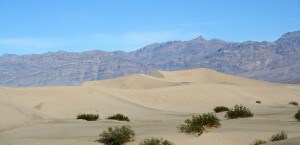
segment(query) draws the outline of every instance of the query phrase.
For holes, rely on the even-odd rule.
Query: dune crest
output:
[[[191,82],[203,84],[226,84],[247,85],[262,85],[271,84],[263,81],[254,80],[246,78],[234,76],[218,72],[217,71],[205,68],[201,68],[199,69],[194,69],[178,71],[153,71],[155,72],[148,74],[151,76],[155,77],[162,78],[167,81],[178,82]]]
[[[120,89],[149,89],[158,88],[176,86],[181,84],[178,82],[171,82],[158,78],[143,74],[136,74],[138,75],[134,75],[123,77],[113,79],[96,81],[92,81],[83,83],[82,86],[94,86],[111,88]]]
[[[118,78],[96,81],[92,81],[83,83],[82,86],[94,86],[110,88],[121,89],[152,89],[157,88],[170,87],[187,84],[187,83],[208,84],[221,84],[244,85],[263,85],[272,84],[266,82],[255,80],[224,74],[210,69],[200,68],[202,69],[195,69],[179,71],[160,71],[158,70],[151,73],[149,75],[141,74],[132,75]]]

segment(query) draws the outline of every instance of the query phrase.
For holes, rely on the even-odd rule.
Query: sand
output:
[[[293,115],[298,111],[298,107],[287,105],[291,101],[296,101],[300,103],[300,85],[278,84],[254,80],[224,74],[208,69],[193,69],[181,71],[157,71],[148,75],[140,74],[107,80],[86,82],[80,86],[66,87],[51,87],[17,88],[0,87],[0,145],[91,145],[102,144],[94,141],[99,138],[99,134],[110,126],[119,126],[125,124],[132,126],[136,133],[136,140],[127,145],[137,145],[142,139],[152,137],[162,137],[171,141],[178,145],[247,145],[256,139],[268,139],[272,135],[281,131],[286,131],[290,139],[281,144],[300,144],[300,123],[293,119]],[[232,107],[236,104],[242,104],[248,106],[254,114],[254,118],[228,120],[224,118],[224,113],[218,113],[222,126],[216,129],[210,130],[198,137],[178,132],[176,126],[192,115],[211,112],[215,106],[221,105]],[[89,122],[75,119],[78,113],[98,113],[102,119],[94,122]],[[123,122],[107,120],[104,118],[117,113],[122,113],[130,118],[132,122]],[[257,104],[258,99],[262,104]]]

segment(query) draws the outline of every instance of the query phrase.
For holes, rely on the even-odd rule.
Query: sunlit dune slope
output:
[[[136,74],[138,75],[133,75],[124,77],[106,80],[96,81],[86,82],[81,85],[86,86],[95,86],[112,88],[123,89],[149,89],[156,88],[169,87],[179,85],[182,83],[178,82],[170,82],[167,80],[162,79],[154,77],[148,75],[140,74]]]
[[[155,71],[149,74],[152,76],[163,79],[166,81],[179,82],[192,82],[202,84],[225,84],[246,85],[264,85],[271,84],[266,82],[239,77],[225,74],[209,69],[201,68],[203,69],[196,69],[177,71]]]
[[[299,85],[280,84],[276,84],[237,77],[220,73],[209,69],[192,69],[194,70],[174,71],[156,71],[149,75],[138,74],[125,77],[107,80],[87,82],[75,87],[47,87],[25,88],[10,88],[0,87],[0,107],[1,111],[0,118],[8,118],[6,119],[0,119],[0,130],[6,129],[26,123],[30,123],[36,121],[74,119],[78,113],[97,113],[101,116],[105,116],[117,113],[123,113],[130,116],[135,120],[157,119],[157,117],[149,114],[161,114],[173,112],[188,113],[199,113],[212,111],[215,106],[220,105],[232,106],[236,104],[244,104],[254,109],[260,109],[255,101],[262,101],[264,105],[285,105],[291,100],[300,102],[300,89]]]

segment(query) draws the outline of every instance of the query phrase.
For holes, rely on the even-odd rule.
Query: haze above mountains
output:
[[[132,74],[143,73],[149,73],[158,70],[179,70],[195,68],[209,68],[221,72],[234,75],[273,82],[286,83],[300,83],[300,31],[296,31],[287,33],[274,42],[257,42],[253,41],[239,42],[228,42],[217,39],[207,40],[201,36],[195,39],[188,41],[171,41],[163,43],[155,43],[131,52],[115,51],[117,52],[106,52],[98,50],[77,53],[60,51],[58,52],[50,52],[42,54],[22,55],[2,55],[0,58],[0,86],[26,87],[35,86],[50,86],[73,85],[78,85],[86,81],[108,79]]]

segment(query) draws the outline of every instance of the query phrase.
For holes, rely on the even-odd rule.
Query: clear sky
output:
[[[0,55],[7,53],[12,54],[20,54],[41,53],[60,50],[71,51],[83,51],[96,49],[106,51],[113,51],[117,50],[132,51],[152,43],[169,41],[174,40],[189,40],[201,35],[208,39],[217,38],[229,41],[245,41],[249,40],[256,41],[274,41],[283,34],[290,31],[300,30],[300,0],[0,0]]]

